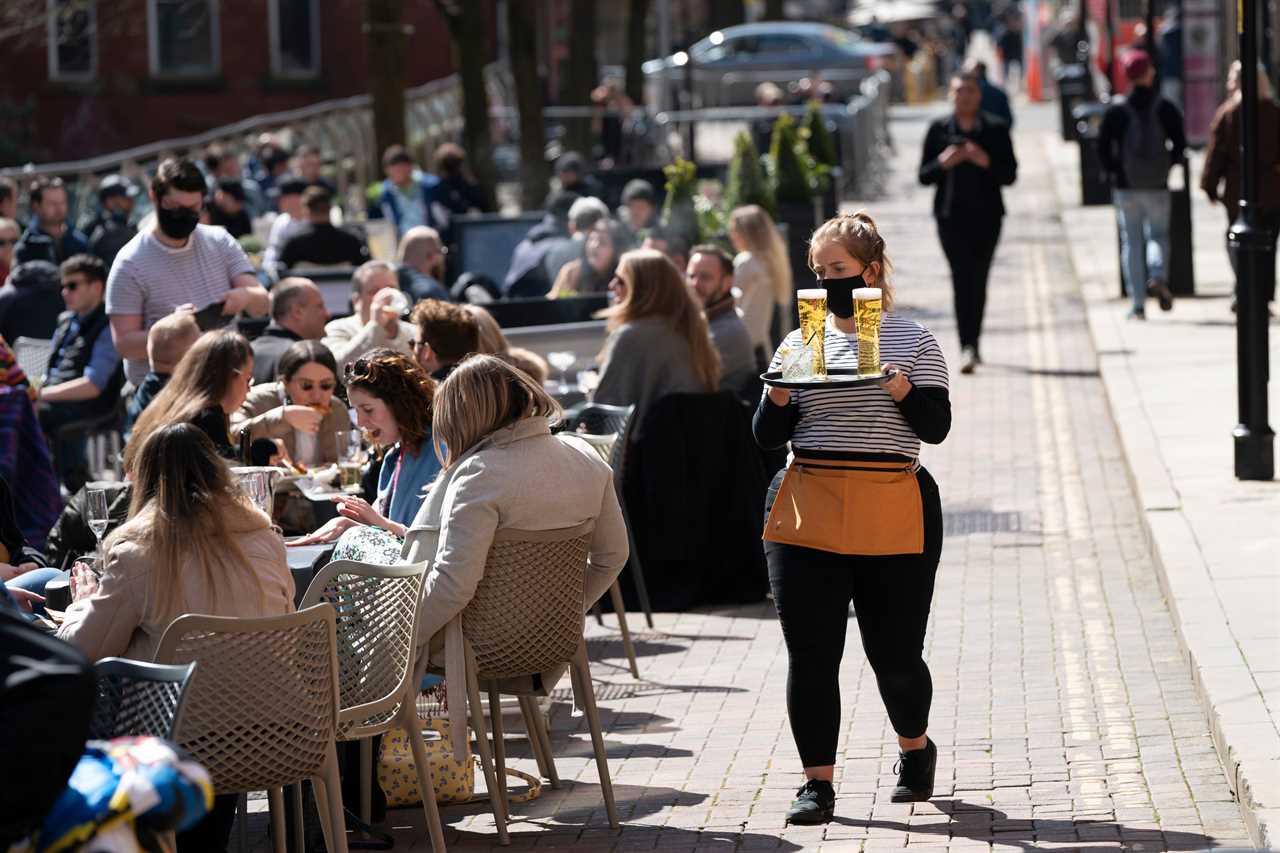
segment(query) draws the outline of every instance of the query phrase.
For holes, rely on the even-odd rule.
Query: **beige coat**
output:
[[[107,555],[98,591],[88,598],[72,603],[57,636],[79,647],[91,660],[119,656],[150,661],[170,620],[153,621],[147,617],[145,605],[152,560],[146,548],[136,541],[116,540]],[[221,616],[250,617],[274,616],[294,612],[294,587],[282,538],[269,527],[267,517],[255,511],[250,526],[242,522],[232,533],[266,592],[261,596],[253,586],[244,584],[220,590],[216,599],[196,571],[180,573],[187,612]]]
[[[251,439],[267,438],[282,439],[290,458],[296,458],[296,440],[294,428],[285,420],[281,407],[286,405],[282,382],[273,382],[253,386],[239,410],[231,415],[231,432],[236,436],[247,423]],[[353,429],[349,412],[344,402],[336,396],[332,398],[330,411],[321,422],[317,436],[317,446],[320,464],[337,463],[337,447],[334,435],[337,431]]]
[[[465,683],[456,675],[463,668],[461,615],[480,582],[494,534],[498,529],[545,530],[568,528],[595,519],[585,583],[584,612],[605,593],[621,571],[628,557],[628,535],[613,485],[611,469],[591,446],[575,438],[553,436],[545,419],[525,419],[486,438],[439,476],[406,534],[403,557],[407,562],[432,561],[419,614],[419,655],[425,655],[433,638],[443,631],[453,734],[465,736]],[[543,683],[550,686],[560,673],[548,674]]]

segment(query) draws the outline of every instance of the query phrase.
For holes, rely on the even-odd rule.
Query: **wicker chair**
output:
[[[185,666],[165,666],[109,656],[94,664],[96,679],[96,696],[88,738],[107,740],[118,737],[152,736],[171,740],[181,718],[186,689],[196,665],[192,663]]]
[[[572,431],[585,438],[600,450],[600,446],[587,436],[617,436],[609,447],[608,456],[602,455],[612,468],[614,484],[627,528],[630,548],[629,564],[631,568],[631,575],[648,627],[654,628],[653,616],[640,558],[631,531],[631,525],[623,495],[623,486],[626,473],[627,449],[631,441],[635,406],[618,406],[592,403],[580,408],[564,425],[566,430]],[[624,618],[620,593],[615,597],[612,589],[611,594],[621,622]]]
[[[500,844],[508,843],[505,756],[500,699],[501,681],[546,672],[568,664],[572,671],[575,697],[584,707],[591,732],[602,791],[611,828],[620,828],[583,636],[586,565],[593,521],[574,528],[546,531],[498,530],[491,545],[482,579],[461,617],[466,653],[466,684],[470,717],[491,798]],[[540,767],[551,765],[549,740],[540,714],[531,719],[532,697],[521,697],[531,742]],[[481,704],[480,684],[487,688],[494,733],[491,756]]]
[[[340,688],[340,708],[338,716],[338,740],[360,740],[360,817],[367,823],[370,817],[372,751],[370,738],[398,726],[408,731],[433,851],[444,853],[445,847],[442,824],[435,800],[416,704],[418,682],[412,680],[420,597],[430,563],[383,566],[343,560],[329,563],[314,577],[301,602],[304,608],[323,602],[335,608]]]
[[[218,795],[267,789],[269,795],[275,851],[283,851],[285,834],[282,787],[310,778],[329,853],[348,853],[335,745],[338,726],[339,688],[334,607],[324,604],[282,616],[246,619],[197,615],[180,616],[165,630],[155,657],[157,663],[199,663],[199,677],[192,682],[175,740],[209,771]]]

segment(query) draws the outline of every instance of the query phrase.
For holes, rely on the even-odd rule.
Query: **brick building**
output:
[[[367,92],[363,0],[3,0],[0,11],[0,165],[84,158],[157,140],[193,134],[251,116]],[[405,2],[404,22],[411,30],[404,57],[406,86],[414,86],[452,73],[448,34],[433,2]]]

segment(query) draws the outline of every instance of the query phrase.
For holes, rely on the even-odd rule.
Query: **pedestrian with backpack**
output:
[[[1154,89],[1155,69],[1148,53],[1131,49],[1121,59],[1123,71],[1133,88],[1124,100],[1117,100],[1104,112],[1099,135],[1099,157],[1113,189],[1113,199],[1120,236],[1121,263],[1125,287],[1132,301],[1130,319],[1145,320],[1145,302],[1148,294],[1156,297],[1162,310],[1171,310],[1173,301],[1167,282],[1165,265],[1169,254],[1169,227],[1171,199],[1167,184],[1170,166],[1182,160],[1186,143],[1181,111]]]

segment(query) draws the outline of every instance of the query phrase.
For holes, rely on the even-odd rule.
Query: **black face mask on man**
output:
[[[176,240],[183,240],[190,236],[194,231],[199,222],[199,213],[187,207],[167,208],[157,205],[156,212],[159,226],[166,236]]]
[[[841,319],[848,319],[854,316],[854,302],[852,294],[854,289],[868,286],[862,274],[851,278],[836,279],[820,278],[817,283],[826,290],[828,310],[837,317]]]

